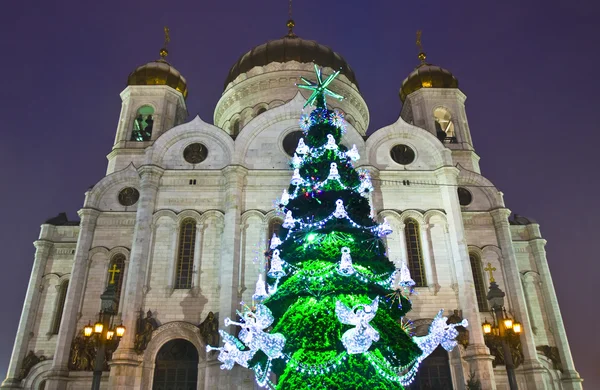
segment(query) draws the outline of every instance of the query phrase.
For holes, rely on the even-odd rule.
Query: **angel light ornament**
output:
[[[252,351],[262,350],[266,354],[269,359],[274,359],[282,356],[282,351],[285,345],[286,339],[281,333],[270,334],[263,331],[273,323],[274,318],[270,310],[264,304],[257,304],[255,312],[246,309],[241,315],[243,322],[237,322],[233,321],[228,318],[224,320],[225,326],[234,325],[240,326],[242,329],[239,334],[239,339]]]
[[[381,236],[386,236],[392,233],[393,231],[390,225],[387,220],[388,219],[384,217],[383,223],[382,224],[378,226],[379,234]]]
[[[407,287],[409,288],[415,286],[416,284],[412,278],[411,277],[410,272],[405,262],[403,262],[401,267],[400,270],[400,275],[399,286],[403,287]]]
[[[332,134],[327,134],[327,142],[324,146],[324,148],[330,150],[334,150],[338,149],[338,145],[336,143],[335,139]]]
[[[375,317],[378,306],[379,297],[376,297],[370,305],[363,304],[357,305],[350,309],[340,301],[336,301],[336,314],[339,321],[344,324],[356,326],[342,334],[342,342],[344,346],[349,354],[355,354],[367,352],[373,341],[379,341],[379,333],[368,323]]]
[[[352,259],[350,253],[350,249],[347,247],[343,247],[341,250],[342,254],[338,269],[339,273],[346,276],[351,275],[356,272],[355,271],[355,270],[352,263]]]
[[[297,167],[295,170],[294,168],[293,175],[291,180],[291,184],[294,185],[300,185],[303,181],[303,180],[299,173],[299,169]]]
[[[284,189],[282,194],[280,203],[285,206],[286,205],[289,203],[290,197],[288,191]]]
[[[267,298],[268,298],[269,294],[266,291],[265,281],[263,279],[262,274],[259,274],[259,276],[258,280],[256,284],[255,292],[251,298],[255,301],[262,301]]]
[[[224,342],[224,347],[213,347],[209,345],[206,347],[206,351],[209,352],[215,350],[221,351],[216,359],[223,363],[220,367],[222,369],[226,369],[231,370],[235,363],[247,368],[248,366],[248,362],[254,355],[256,351],[248,350],[244,351],[240,350],[241,344],[235,337],[222,330],[218,330]]]
[[[282,244],[282,242],[279,238],[276,233],[273,233],[273,235],[270,242],[270,249],[274,249],[278,247],[278,246]]]
[[[340,177],[336,163],[331,163],[330,166],[330,170],[329,174],[327,178],[329,180],[336,180],[340,178]]]
[[[337,199],[339,200],[336,200],[336,208],[333,214],[334,217],[339,218],[344,218],[348,216],[348,215],[344,207],[343,201],[341,199]]]
[[[282,268],[283,264],[283,260],[280,257],[280,252],[278,249],[274,249],[271,261],[271,266],[267,274],[270,277],[275,278],[279,278],[285,276],[285,273]]]
[[[432,322],[429,328],[429,334],[421,337],[413,337],[413,341],[419,346],[423,353],[419,358],[419,362],[423,360],[429,355],[440,345],[449,352],[458,344],[455,339],[458,335],[456,327],[460,326],[467,327],[469,322],[464,318],[460,323],[454,324],[447,324],[447,317],[442,317],[443,309],[438,312],[438,313]]]
[[[300,138],[296,149],[296,153],[299,155],[303,155],[307,153],[308,153],[309,149],[307,145],[304,143],[304,139],[302,138]]]
[[[352,148],[346,152],[346,156],[352,160],[352,161],[356,161],[360,159],[360,156],[357,148],[355,144],[354,143]]]
[[[292,212],[288,210],[285,217],[282,227],[289,229],[294,227],[296,222],[292,215]]]
[[[295,153],[294,152],[294,156],[293,156],[291,161],[294,168],[299,168],[302,163],[303,160]]]

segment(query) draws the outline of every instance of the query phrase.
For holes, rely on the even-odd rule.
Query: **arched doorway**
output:
[[[157,353],[155,364],[153,384],[153,390],[193,390],[197,389],[198,372],[199,356],[196,347],[188,341],[181,339],[174,339],[164,344]]]
[[[448,354],[441,346],[438,346],[421,364],[414,381],[407,389],[412,390],[453,390],[452,380],[449,363]]]

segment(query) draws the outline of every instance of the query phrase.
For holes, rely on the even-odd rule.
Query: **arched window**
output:
[[[470,253],[469,255],[471,267],[473,275],[474,283],[476,294],[479,311],[488,311],[488,304],[485,284],[483,271],[481,261],[477,255]]]
[[[416,287],[423,287],[427,285],[422,253],[420,234],[418,222],[411,218],[410,218],[405,221],[405,233],[407,252],[407,257],[408,261],[407,265],[411,274],[412,279],[416,282]]]
[[[169,341],[162,346],[156,355],[156,359],[152,390],[180,389],[196,389],[198,380],[198,368],[199,356],[198,351],[194,345],[187,340],[179,339],[175,339]]]
[[[437,135],[440,140],[450,142],[456,142],[454,125],[452,119],[450,112],[446,109],[442,107],[439,107],[434,110],[434,115],[436,130]]]
[[[117,312],[119,306],[122,288],[124,274],[125,262],[125,256],[122,254],[116,254],[109,263],[107,284],[116,284],[116,293],[115,295],[117,299]]]
[[[439,345],[428,357],[424,359],[413,381],[406,389],[411,390],[427,390],[431,389],[442,390],[453,390],[451,373],[449,363],[448,353]]]
[[[58,289],[57,301],[56,302],[56,307],[52,324],[51,334],[58,334],[59,330],[67,294],[68,286],[68,280],[64,280],[60,285]]]
[[[131,141],[148,141],[151,139],[154,120],[153,119],[154,109],[150,106],[142,106],[138,111],[134,120]]]
[[[175,289],[188,289],[192,287],[192,281],[194,262],[195,241],[196,235],[196,221],[190,217],[181,222],[180,230],[176,276]]]
[[[231,131],[233,137],[237,136],[240,130],[240,121],[239,119],[235,119],[231,126]]]

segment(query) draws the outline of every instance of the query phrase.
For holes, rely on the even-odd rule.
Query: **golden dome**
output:
[[[168,63],[165,58],[168,53],[163,47],[160,53],[161,57],[160,59],[150,62],[135,69],[128,77],[127,85],[166,85],[182,93],[185,99],[187,96],[188,92],[186,79],[182,76],[180,72]]]
[[[416,91],[422,88],[458,88],[458,80],[448,70],[425,62],[425,54],[421,52],[418,57],[421,59],[421,64],[415,68],[403,82],[400,91],[400,98],[403,103],[407,96]]]
[[[358,83],[353,70],[343,57],[330,48],[315,41],[302,39],[293,32],[294,21],[290,19],[286,24],[289,30],[288,34],[281,38],[276,40],[272,40],[255,47],[240,57],[239,59],[231,68],[224,84],[224,89],[241,74],[245,73],[258,66],[264,66],[270,63],[276,62],[283,63],[291,61],[296,61],[302,63],[314,63],[322,67],[328,67],[335,70],[338,70],[344,75],[358,88]]]

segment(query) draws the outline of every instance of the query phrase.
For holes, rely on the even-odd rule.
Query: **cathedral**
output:
[[[329,88],[345,98],[327,103],[344,113],[348,126],[341,143],[350,148],[355,144],[361,157],[357,165],[370,173],[374,189],[370,196],[376,220],[386,219],[394,231],[385,240],[390,261],[407,265],[416,284],[410,317],[415,335],[424,334],[439,310],[443,308],[455,324],[467,318],[469,326],[460,330],[454,351],[437,350],[424,361],[410,389],[509,389],[509,365],[520,389],[557,390],[582,389],[582,381],[574,365],[548,265],[544,239],[536,221],[510,212],[501,193],[481,172],[473,140],[479,131],[470,132],[464,93],[452,72],[428,62],[423,49],[398,90],[403,109],[397,121],[367,134],[370,112],[359,88],[358,76],[344,58],[327,46],[296,36],[292,19],[285,36],[251,48],[229,69],[212,121],[188,117],[186,102],[188,87],[185,77],[167,60],[167,39],[158,59],[133,69],[121,94],[122,105],[104,177],[86,192],[77,222],[63,213],[42,223],[31,274],[6,378],[0,387],[7,389],[154,389],[256,389],[253,372],[247,369],[222,370],[214,352],[207,352],[207,345],[220,345],[218,329],[235,330],[222,324],[225,317],[235,318],[241,301],[251,302],[258,278],[266,272],[264,254],[270,237],[279,230],[283,220],[274,202],[291,180],[290,160],[302,135],[299,123],[308,94],[296,86],[301,77],[314,78],[313,67],[318,64],[326,75],[341,71]],[[494,314],[488,297],[493,288],[502,290],[504,312]],[[500,322],[510,318],[514,325],[511,331],[498,332]]]

